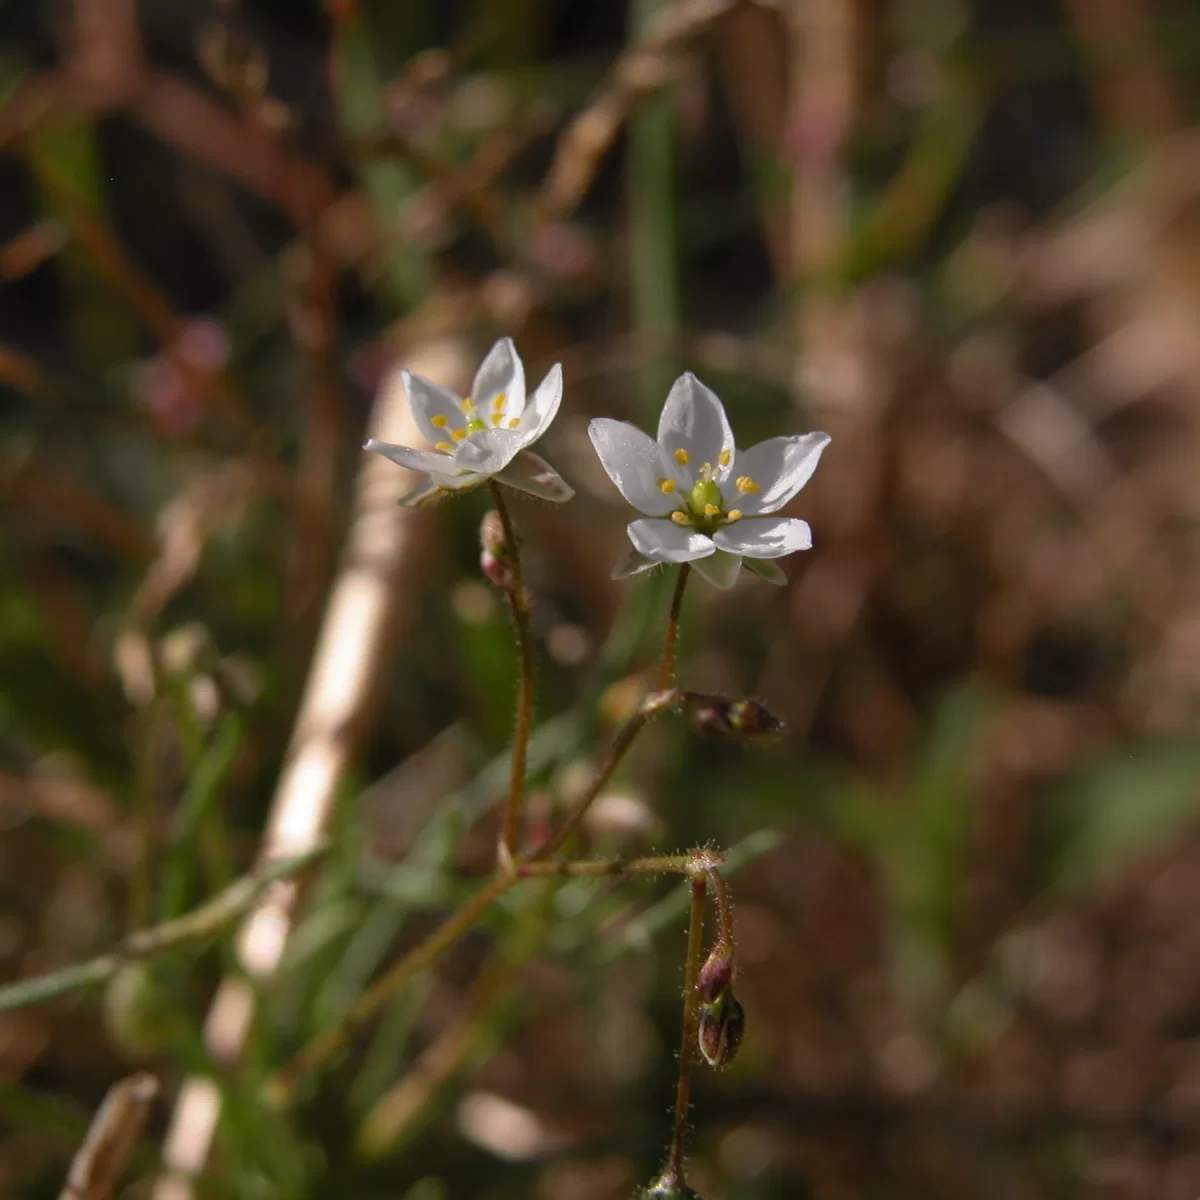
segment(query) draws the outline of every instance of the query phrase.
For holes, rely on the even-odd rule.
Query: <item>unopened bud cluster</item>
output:
[[[710,737],[755,742],[767,742],[779,738],[785,731],[784,723],[761,702],[751,698],[732,700],[716,695],[690,692],[685,694],[685,711],[698,732]]]
[[[710,1066],[721,1067],[728,1065],[736,1055],[743,1038],[745,1026],[744,1010],[733,992],[734,961],[732,947],[726,942],[719,940],[701,968],[696,985],[700,1008],[697,1030],[698,1045],[701,1053]]]

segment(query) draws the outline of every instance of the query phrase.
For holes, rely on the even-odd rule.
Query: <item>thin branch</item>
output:
[[[323,844],[293,857],[266,862],[196,909],[174,920],[131,934],[111,952],[83,963],[0,987],[0,1014],[42,1002],[90,986],[105,983],[128,960],[154,957],[211,939],[249,912],[266,890],[274,884],[294,877],[324,854],[327,848]]]

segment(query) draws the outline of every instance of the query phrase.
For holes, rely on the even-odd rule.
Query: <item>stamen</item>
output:
[[[673,511],[670,515],[673,522],[682,526],[691,526],[691,519],[686,513],[679,511]]]
[[[721,467],[725,467],[729,466],[732,460],[732,452],[727,449],[721,452],[719,456],[719,463]]]
[[[731,509],[726,515],[726,522],[734,522],[742,518],[743,514],[741,510],[737,509]]]
[[[435,449],[445,453],[449,453],[453,451],[454,447],[452,443],[444,441],[435,442]]]
[[[440,429],[445,428],[448,424],[448,419],[445,415],[437,414],[431,418],[431,424],[436,428]]]
[[[657,486],[662,493],[669,494],[676,490],[677,484],[675,480],[667,478],[660,478],[657,482]]]
[[[471,414],[475,409],[475,403],[471,398],[467,397],[462,400],[462,408],[464,413]]]
[[[679,448],[674,451],[675,461],[681,466],[687,465],[689,461],[689,455],[687,449]]]
[[[751,477],[743,475],[737,478],[736,482],[736,486],[739,491],[743,493],[752,494],[760,490],[759,486]]]
[[[463,440],[466,436],[466,430],[462,429],[453,429],[451,435],[457,442]]]
[[[517,428],[520,423],[520,418],[516,417],[512,417],[508,422],[508,426],[511,430]]]
[[[499,413],[503,412],[506,402],[506,392],[499,392],[493,400],[492,406],[494,412]]]
[[[705,462],[702,466],[699,473],[701,479],[706,481],[712,478],[712,464],[709,462]]]
[[[705,505],[704,510],[705,516],[711,518],[719,515],[720,511],[719,506],[710,503]]]
[[[492,417],[492,422],[493,426],[498,427],[503,423],[503,412],[497,412]]]

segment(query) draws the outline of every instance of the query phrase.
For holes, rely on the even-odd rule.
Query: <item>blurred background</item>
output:
[[[477,530],[486,492],[413,513],[394,504],[412,481],[359,451],[366,431],[411,439],[397,362],[461,390],[496,336],[515,336],[532,383],[561,360],[567,399],[542,449],[580,494],[561,509],[519,499],[540,683],[530,815],[541,829],[567,804],[651,676],[672,580],[609,581],[630,515],[592,457],[585,422],[603,413],[653,428],[670,379],[690,368],[723,396],[740,444],[821,427],[834,436],[815,478],[787,511],[811,521],[816,548],[786,560],[786,590],[747,577],[729,594],[694,584],[685,607],[680,676],[688,686],[762,698],[789,724],[789,737],[767,749],[703,741],[676,718],[651,726],[594,808],[583,849],[592,854],[732,847],[746,1041],[736,1064],[696,1080],[691,1181],[707,1200],[905,1197],[1194,1199],[1200,1192],[1200,324],[1200,10],[1182,0],[459,0],[3,0],[0,35],[0,981],[101,954],[128,932],[188,911],[248,868],[260,850],[327,831],[333,848],[301,901],[247,1037],[227,1039],[209,1005],[235,953],[229,936],[123,971],[107,986],[0,1016],[0,1195],[53,1198],[107,1086],[141,1068],[163,1085],[120,1195],[151,1197],[161,1157],[207,1159],[198,1196],[616,1200],[653,1176],[667,1141],[678,1037],[685,905],[678,884],[581,880],[518,890],[279,1112],[261,1104],[261,1085],[489,872],[517,679],[504,601],[479,575]],[[189,1072],[216,1079],[224,1105],[213,1143],[176,1103]],[[312,752],[322,779],[297,782],[297,757]]]

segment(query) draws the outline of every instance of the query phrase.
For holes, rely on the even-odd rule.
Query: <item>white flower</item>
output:
[[[565,502],[575,493],[545,460],[526,449],[546,431],[562,401],[562,365],[554,364],[527,404],[524,367],[510,338],[497,341],[480,366],[469,397],[464,398],[420,376],[406,371],[400,371],[417,427],[433,448],[425,450],[370,439],[363,447],[427,478],[400,503],[415,505],[439,492],[473,488],[494,477],[498,482],[555,502]]]
[[[728,589],[736,581],[742,562],[771,582],[784,583],[784,573],[770,560],[811,547],[811,530],[804,520],[772,516],[798,492],[812,475],[830,436],[821,432],[773,438],[739,452],[723,407],[715,393],[687,372],[674,383],[660,418],[657,442],[629,423],[603,418],[591,420],[588,433],[605,470],[626,500],[647,517],[630,523],[627,530],[635,551],[612,572],[616,579],[664,563],[690,562],[715,586]]]

